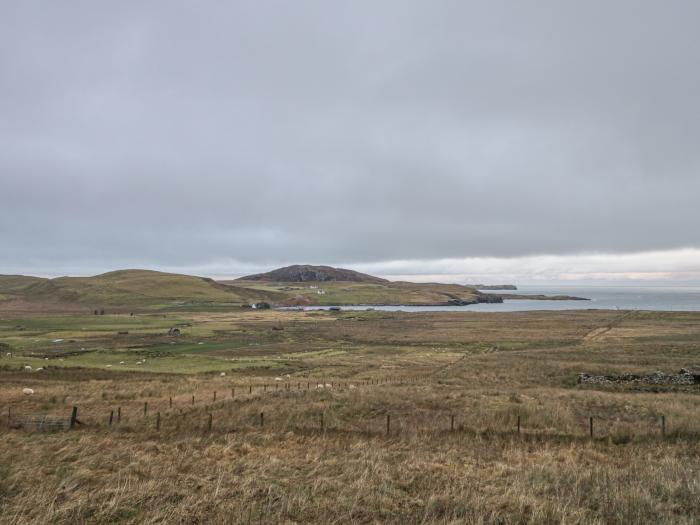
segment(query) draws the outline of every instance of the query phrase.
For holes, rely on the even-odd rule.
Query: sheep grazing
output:
[[[226,373],[225,372],[221,372],[220,375],[221,377],[225,377],[226,375]]]
[[[350,385],[349,386],[350,389],[354,389],[356,388],[355,385],[352,384]]]
[[[30,388],[23,388],[22,392],[23,392],[24,395],[32,395],[34,394],[34,390]]]
[[[319,389],[323,389],[324,387],[324,385],[322,384],[317,384],[316,388]]]
[[[45,369],[42,367],[40,367],[36,369],[37,373],[39,371],[41,371]]]
[[[287,378],[291,378],[290,374],[286,374],[285,377]]]
[[[120,361],[119,364],[122,365],[126,363],[124,361]]]
[[[106,365],[106,368],[111,368],[112,366],[113,365],[110,364]]]
[[[332,385],[327,383],[325,384],[325,388],[332,388]]]
[[[24,370],[26,370],[31,371],[32,369],[32,367],[28,365],[26,365],[25,367],[24,365]]]
[[[282,378],[280,377],[275,377],[275,379],[274,380],[278,382],[282,381]]]

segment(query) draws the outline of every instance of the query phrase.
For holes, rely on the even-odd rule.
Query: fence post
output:
[[[109,426],[112,426],[113,422],[114,412],[114,410],[112,410],[110,411],[109,422]]]
[[[264,414],[265,413],[261,412],[259,417],[260,427],[262,428],[264,425]]]
[[[235,397],[235,387],[232,387],[231,392],[231,396],[233,400]]]
[[[160,430],[161,416],[160,412],[157,413],[156,424],[156,430],[158,431]]]
[[[11,425],[11,406],[8,406],[8,416],[7,414],[8,427],[12,426]]]
[[[521,417],[519,414],[517,417],[517,434],[520,435],[521,427]]]
[[[593,417],[590,417],[589,420],[589,429],[590,437],[592,440],[594,436],[593,425]]]
[[[169,400],[169,408],[172,409],[172,397],[170,397]]]
[[[453,433],[454,429],[454,424],[455,416],[453,415],[451,415],[451,430]]]
[[[390,414],[387,414],[386,419],[386,434],[389,435],[390,431]]]
[[[217,394],[216,390],[215,392],[214,390],[213,397],[213,402],[216,402]]]
[[[661,418],[661,429],[662,437],[665,436],[666,432],[666,426],[665,415],[662,415]]]
[[[195,401],[195,396],[193,395],[192,398],[191,403],[194,407]]]
[[[145,418],[147,415],[148,407],[148,403],[146,402],[144,402],[144,407],[143,412]]]
[[[78,409],[75,405],[72,409],[72,412],[70,420],[70,427],[72,430],[75,426],[77,422],[77,417]]]
[[[252,385],[249,385],[249,394],[252,394]]]
[[[118,407],[117,412],[117,423],[120,423],[121,419],[121,407]]]

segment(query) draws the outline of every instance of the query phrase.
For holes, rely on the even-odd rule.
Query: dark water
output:
[[[499,304],[481,304],[465,306],[376,306],[371,308],[383,311],[405,311],[409,312],[426,311],[456,311],[499,312],[545,310],[598,309],[652,310],[661,311],[700,311],[700,287],[690,286],[675,287],[667,286],[558,286],[548,287],[520,286],[518,290],[509,292],[520,294],[566,295],[590,298],[590,301],[509,300]],[[342,310],[366,310],[368,306],[343,306]],[[485,292],[506,295],[509,291],[489,291]],[[309,307],[305,309],[326,309],[329,307]]]

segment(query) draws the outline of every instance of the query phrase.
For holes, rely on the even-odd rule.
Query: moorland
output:
[[[81,280],[69,283],[78,295],[46,300],[40,289],[46,282],[29,283],[41,301],[21,297],[5,282],[4,293],[15,298],[0,302],[0,405],[4,415],[0,430],[0,523],[696,523],[700,510],[700,423],[697,417],[698,385],[578,384],[579,373],[598,374],[672,372],[697,365],[700,348],[700,313],[581,310],[499,313],[451,312],[414,313],[369,311],[351,312],[257,310],[232,304],[226,284],[177,279],[176,287],[140,283],[129,303],[123,305],[123,285],[95,289]],[[78,420],[73,429],[41,428],[37,415],[68,421],[75,406]],[[274,298],[260,295],[246,284],[236,291],[240,302]],[[351,287],[353,283],[335,282],[335,287]]]

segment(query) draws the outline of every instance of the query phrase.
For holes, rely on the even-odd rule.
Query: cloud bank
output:
[[[291,262],[353,265],[398,273],[473,274],[492,263],[501,268],[527,268],[534,280],[543,260],[557,276],[588,274],[612,275],[699,270],[697,258],[684,256],[700,246],[700,176],[700,103],[700,39],[696,27],[700,5],[694,1],[475,2],[364,2],[278,1],[199,4],[181,1],[97,3],[15,2],[0,6],[0,272],[93,273],[119,267],[186,268],[197,273],[237,274]],[[661,261],[648,253],[668,253]]]

